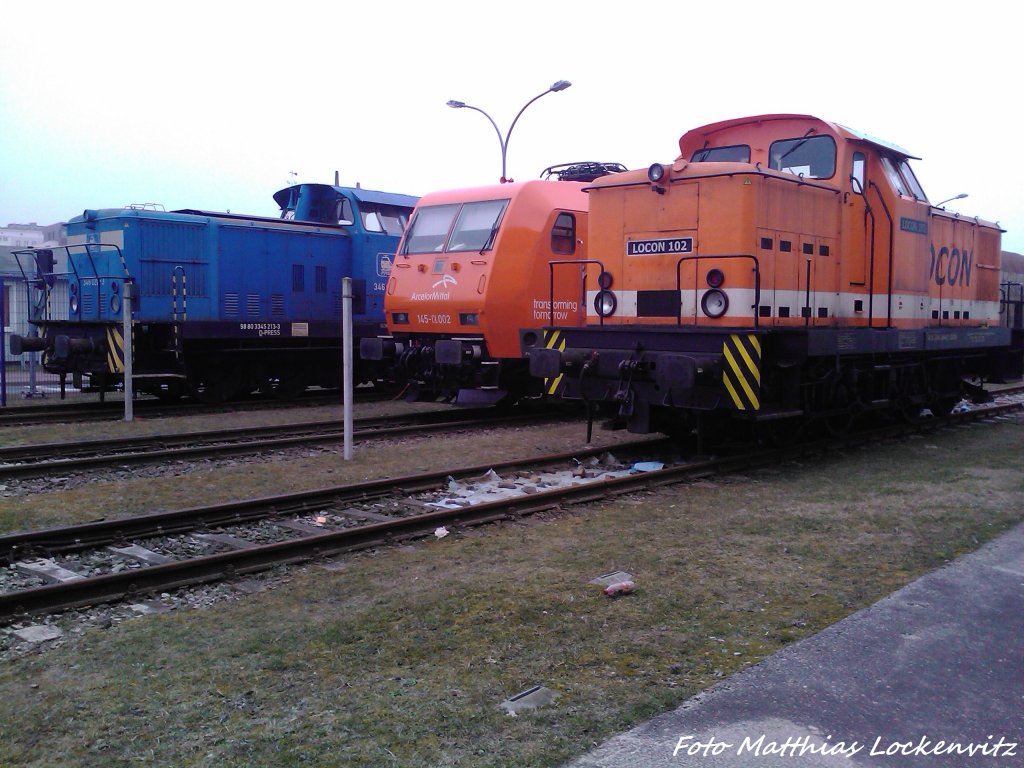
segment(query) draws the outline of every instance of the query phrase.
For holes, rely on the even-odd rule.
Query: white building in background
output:
[[[3,286],[2,338],[6,348],[6,336],[12,333],[26,335],[31,328],[28,322],[29,299],[24,270],[30,278],[34,276],[31,256],[14,257],[13,252],[29,248],[56,248],[66,244],[66,223],[62,222],[44,226],[33,222],[26,224],[10,224],[0,228],[0,280]],[[19,361],[19,357],[11,356],[5,348],[7,361]],[[54,253],[62,260],[64,248]]]
[[[15,248],[44,247],[66,244],[66,223],[62,222],[43,226],[33,222],[28,224],[9,224],[4,227],[0,228],[0,247]]]

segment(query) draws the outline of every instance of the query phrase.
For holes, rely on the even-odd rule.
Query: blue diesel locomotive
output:
[[[294,396],[309,386],[340,387],[342,364],[342,277],[352,277],[355,351],[360,337],[383,334],[383,293],[399,240],[417,197],[321,184],[299,184],[274,194],[281,218],[258,217],[191,210],[168,212],[137,208],[89,210],[68,222],[68,245],[57,249],[38,249],[17,253],[29,294],[30,320],[38,331],[11,338],[11,353],[41,351],[44,370],[72,378],[74,386],[104,392],[124,383],[124,288],[131,285],[132,388],[170,400],[188,394],[206,402],[220,402],[259,390],[280,397]],[[373,380],[375,371],[356,358],[356,382]]]

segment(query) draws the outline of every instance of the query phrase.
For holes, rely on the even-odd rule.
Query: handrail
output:
[[[802,177],[780,171],[777,175],[773,173],[767,173],[762,169],[757,168],[723,172],[699,174],[679,177],[663,180],[659,183],[668,185],[689,181],[716,178],[730,178],[736,176],[751,175],[819,189],[837,194],[841,193],[840,188],[808,181]],[[648,186],[652,183],[646,179],[641,180],[613,183],[584,187],[582,191],[587,192],[596,189],[629,187],[634,186]]]
[[[889,227],[887,294],[887,309],[886,328],[890,328],[892,324],[892,301],[894,246],[894,221],[879,187],[875,182],[871,181],[868,186],[875,190],[887,219]],[[874,296],[873,287],[873,266],[869,292],[869,328],[873,327],[873,300]]]
[[[753,267],[755,287],[755,293],[753,309],[754,327],[759,327],[760,285],[760,276],[759,261],[756,256],[749,254],[708,254],[704,255],[692,255],[680,257],[676,265],[676,291],[682,293],[681,267],[684,261],[690,261],[698,262],[702,260],[713,259],[750,259],[753,263]],[[677,325],[682,326],[682,301],[677,312]],[[695,278],[694,290],[697,290]]]
[[[1000,284],[1000,302],[999,315],[1005,315],[1006,328],[1018,329],[1024,327],[1024,283],[1013,281],[1007,281]],[[1014,292],[1019,298],[1012,298]],[[1011,314],[1010,310],[1011,306],[1015,311]]]
[[[549,327],[553,327],[554,305],[554,267],[560,265],[568,265],[575,264],[579,265],[590,264],[596,264],[600,269],[600,273],[605,272],[603,263],[597,260],[587,259],[580,259],[578,260],[560,260],[548,262],[549,270]],[[584,309],[584,317],[586,317],[586,293],[584,289],[581,303]],[[604,317],[599,314],[599,325],[603,326]]]

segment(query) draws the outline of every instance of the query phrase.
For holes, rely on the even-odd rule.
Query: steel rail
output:
[[[0,478],[38,477],[49,472],[66,472],[110,465],[138,464],[211,455],[233,455],[328,442],[339,439],[343,432],[342,420],[176,434],[165,434],[133,438],[29,445],[0,449]],[[419,414],[407,414],[384,417],[373,417],[357,420],[356,438],[363,440],[425,431],[507,425],[558,417],[557,411],[531,411],[510,415],[500,415],[492,408],[467,410],[445,410]],[[65,458],[53,459],[43,457],[64,454]]]
[[[296,399],[252,398],[216,405],[211,405],[190,401],[174,404],[154,399],[136,399],[133,406],[148,418],[157,418],[212,414],[245,411],[284,410],[306,407],[340,405],[340,394],[335,391],[330,394],[308,393]],[[26,426],[57,423],[76,423],[100,421],[119,421],[123,419],[124,403],[120,401],[93,402],[65,402],[59,404],[10,406],[0,410],[0,426]],[[361,402],[372,402],[394,399],[395,393],[383,393],[379,391],[356,389],[356,398]]]
[[[1018,402],[910,424],[887,427],[853,435],[810,442],[783,449],[762,450],[729,457],[699,461],[633,475],[601,479],[584,484],[525,495],[452,510],[442,510],[349,528],[246,549],[0,594],[0,623],[21,616],[119,600],[134,595],[218,580],[294,562],[310,560],[428,535],[439,526],[471,526],[524,516],[567,504],[597,501],[650,486],[671,484],[721,473],[775,464],[805,455],[820,456],[830,450],[934,429],[1022,409]]]
[[[492,469],[498,471],[539,466],[595,456],[614,449],[605,446],[541,456],[444,469],[401,477],[372,480],[293,493],[262,497],[117,519],[93,521],[88,523],[0,535],[0,563],[9,563],[29,555],[74,551],[130,539],[155,535],[167,535],[216,526],[254,521],[278,515],[307,513],[333,503],[371,499],[398,492],[407,494],[435,488],[450,477],[460,479],[477,476]],[[616,452],[663,448],[669,441],[663,438],[637,440],[613,446]]]

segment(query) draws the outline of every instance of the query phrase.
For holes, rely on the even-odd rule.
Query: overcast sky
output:
[[[519,180],[536,177],[551,164],[588,160],[620,162],[633,169],[677,157],[679,136],[692,127],[735,117],[784,112],[813,114],[895,143],[922,158],[913,165],[932,202],[967,192],[949,208],[1003,225],[1003,249],[1024,252],[1024,187],[1016,167],[1022,123],[1020,31],[1003,4],[861,0],[855,4],[766,1],[608,3],[549,0],[545,2],[319,2],[73,2],[14,0],[0,12],[0,224],[67,220],[85,209],[141,203],[276,216],[272,194],[293,180],[332,183],[337,170],[342,184],[411,194],[498,181],[502,167],[498,135],[482,114],[445,106],[453,98],[487,110],[504,133],[521,106],[559,79],[572,81],[571,89],[546,95],[524,112],[508,142],[508,174]]]

